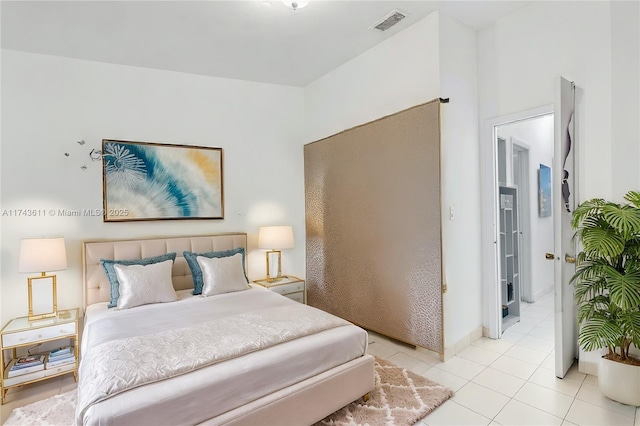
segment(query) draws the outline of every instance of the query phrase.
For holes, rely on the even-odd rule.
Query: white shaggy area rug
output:
[[[357,426],[361,425],[382,426],[411,426],[423,418],[453,395],[453,391],[426,378],[418,375],[381,358],[375,357],[375,388],[369,395],[369,399],[361,398],[351,403],[322,420],[313,426]]]
[[[452,396],[453,391],[381,358],[376,357],[375,368],[375,387],[366,401],[362,398],[349,404],[316,424],[315,426],[325,425],[330,426],[386,425],[391,426],[411,426],[424,417]],[[70,426],[74,424],[77,391],[73,390],[13,410],[5,425],[9,426],[28,425]]]
[[[14,409],[7,420],[3,425],[18,425],[65,426],[74,424],[75,410],[77,399],[77,391],[73,390],[21,407]]]

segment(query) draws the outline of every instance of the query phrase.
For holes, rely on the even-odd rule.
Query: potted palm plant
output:
[[[640,192],[630,191],[624,197],[628,203],[620,204],[595,198],[584,202],[573,213],[572,224],[584,250],[577,255],[577,270],[571,281],[575,284],[575,298],[578,305],[579,343],[584,350],[589,351],[607,348],[609,352],[601,358],[598,371],[598,380],[601,391],[609,398],[630,405],[640,406],[640,360],[637,356],[640,345]]]

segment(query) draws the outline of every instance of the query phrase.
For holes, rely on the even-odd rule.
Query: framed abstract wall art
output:
[[[543,164],[540,164],[539,171],[539,183],[538,187],[539,207],[539,217],[550,217],[552,213],[551,194],[551,168]]]
[[[103,218],[104,222],[175,219],[223,219],[223,187],[222,148],[137,142],[104,139],[102,143],[103,179]]]

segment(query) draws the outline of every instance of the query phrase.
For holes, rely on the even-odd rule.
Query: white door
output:
[[[552,202],[555,240],[554,245],[555,257],[554,264],[555,308],[555,372],[557,377],[563,378],[576,358],[577,336],[577,320],[573,286],[569,282],[575,271],[575,257],[576,251],[572,239],[571,216],[576,205],[577,187],[575,152],[577,148],[575,127],[575,85],[560,76],[556,82],[556,91],[554,111],[554,125],[555,129],[553,181],[552,188],[553,193]]]

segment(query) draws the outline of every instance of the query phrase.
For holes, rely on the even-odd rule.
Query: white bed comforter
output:
[[[194,298],[180,302],[149,306],[122,311],[103,311],[89,317],[85,326],[83,352],[78,389],[79,397],[76,418],[78,424],[83,424],[85,414],[94,404],[131,389],[177,376],[236,357],[261,350],[285,342],[337,327],[350,326],[348,322],[316,309],[288,301],[273,293],[257,290],[247,290],[242,294],[224,295],[208,298]]]

